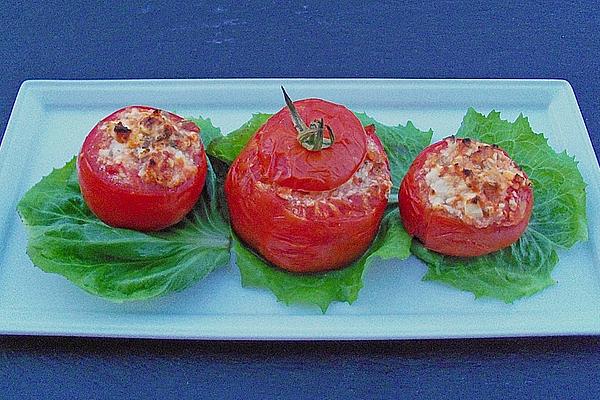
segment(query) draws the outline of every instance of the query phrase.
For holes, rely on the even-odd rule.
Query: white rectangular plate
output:
[[[600,178],[598,164],[571,87],[564,81],[526,80],[334,80],[254,79],[247,80],[40,81],[25,82],[19,92],[0,150],[0,270],[0,333],[13,334],[223,339],[388,339],[600,334],[599,190]],[[535,132],[544,132],[553,148],[575,156],[588,187],[588,211],[590,240],[560,252],[560,261],[552,274],[558,283],[535,296],[509,304],[487,299],[475,300],[472,295],[436,283],[420,281],[427,268],[413,257],[403,262],[380,262],[368,270],[359,298],[354,304],[335,303],[324,316],[317,308],[279,304],[267,290],[241,288],[238,270],[233,266],[219,270],[186,291],[150,301],[124,304],[114,304],[87,294],[60,276],[45,273],[33,266],[26,254],[26,234],[15,210],[21,196],[53,168],[62,166],[78,152],[85,136],[98,120],[124,105],[145,104],[173,111],[188,117],[202,115],[227,132],[240,126],[255,112],[275,112],[283,106],[279,87],[282,83],[294,98],[319,97],[342,103],[356,111],[365,111],[383,123],[396,124],[411,120],[421,130],[434,129],[434,140],[456,132],[469,106],[485,114],[493,109],[501,111],[504,119],[514,120],[520,112],[527,116]]]

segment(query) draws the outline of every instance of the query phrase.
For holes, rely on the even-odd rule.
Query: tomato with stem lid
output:
[[[398,198],[401,219],[408,233],[416,237],[429,249],[446,255],[467,257],[483,255],[502,249],[517,241],[527,226],[533,208],[533,192],[531,183],[523,170],[498,146],[476,142],[467,138],[462,139],[449,137],[424,149],[412,163],[401,184]]]
[[[198,127],[194,123],[172,113],[147,106],[129,106],[118,110],[101,120],[86,137],[79,155],[77,164],[79,182],[84,200],[94,214],[110,226],[146,231],[153,231],[166,228],[179,222],[192,208],[200,196],[207,173],[207,162]]]
[[[225,190],[232,226],[239,236],[266,259],[277,266],[293,272],[316,272],[339,268],[347,265],[362,254],[373,240],[386,207],[391,181],[387,157],[373,127],[364,128],[355,115],[344,106],[320,99],[308,99],[292,102],[284,91],[287,106],[274,115],[257,131],[230,167],[225,184]]]
[[[319,99],[306,99],[292,103],[286,95],[288,106],[272,116],[257,134],[257,161],[260,166],[262,176],[275,184],[303,191],[320,191],[333,189],[350,179],[364,160],[367,152],[367,136],[358,118],[344,106]],[[312,121],[309,128],[303,121]]]

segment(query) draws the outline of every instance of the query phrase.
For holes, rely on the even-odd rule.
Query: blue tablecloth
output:
[[[596,2],[548,2],[536,5],[518,1],[470,3],[439,1],[428,4],[404,2],[262,2],[250,3],[229,1],[201,4],[148,1],[136,3],[21,2],[5,0],[0,5],[0,135],[4,132],[20,83],[27,79],[102,79],[250,77],[381,77],[404,78],[556,78],[569,80],[574,90],[597,155],[600,150],[600,120],[595,113],[600,109],[600,5]],[[596,337],[512,338],[503,339],[325,343],[148,341],[144,340],[22,337],[0,336],[0,398],[272,398],[600,398],[600,339]]]

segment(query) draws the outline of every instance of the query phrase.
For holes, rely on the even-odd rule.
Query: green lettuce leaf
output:
[[[296,274],[285,271],[272,265],[234,236],[232,249],[242,278],[242,285],[269,289],[274,293],[278,300],[288,304],[300,303],[317,305],[324,313],[330,304],[335,301],[351,303],[355,301],[362,286],[365,272],[375,259],[407,259],[410,254],[411,237],[407,234],[400,222],[397,207],[392,205],[387,210],[375,240],[363,256],[347,267],[339,270],[316,274]],[[386,149],[402,153],[399,157],[390,161],[390,165],[396,192],[401,178],[416,155],[429,144],[432,133],[419,131],[409,122],[406,127],[400,125],[392,127],[381,124],[364,114],[356,114],[364,125],[375,123],[378,135]],[[236,158],[251,137],[271,115],[265,114],[255,114],[250,121],[223,138],[215,139],[208,147],[208,154],[230,163]]]
[[[210,142],[207,152],[212,156],[228,164],[232,163],[254,133],[270,118],[272,114],[257,113],[252,115],[251,119],[239,128],[225,136],[220,135]]]
[[[430,144],[433,133],[431,129],[427,132],[421,131],[414,126],[411,121],[407,122],[406,126],[399,125],[395,126],[388,126],[378,122],[364,113],[355,113],[364,126],[374,124],[378,136],[381,140],[389,159],[392,176],[393,187],[390,197],[397,200],[397,196],[402,178],[403,178],[412,162],[423,149]]]
[[[466,291],[472,292],[476,298],[485,297],[491,297],[510,303],[520,298],[532,295],[555,283],[551,276],[551,272],[558,261],[558,256],[552,243],[546,240],[533,230],[527,230],[516,243],[509,247],[488,255],[470,258],[465,258],[445,256],[426,249],[417,239],[412,242],[411,252],[428,265],[428,270],[423,279],[427,281],[438,281]]]
[[[210,118],[204,118],[200,116],[196,117],[186,117],[186,119],[195,123],[200,129],[200,133],[201,139],[205,148],[211,143],[214,139],[223,137],[223,135],[220,128],[214,126]],[[173,113],[177,114],[174,110]]]
[[[487,117],[473,110],[469,108],[457,135],[500,146],[522,167],[532,181],[534,190],[534,208],[528,228],[519,241],[508,248],[482,257],[466,258],[449,257],[427,250],[416,239],[412,245],[412,252],[428,264],[428,271],[423,279],[446,283],[459,289],[472,292],[477,297],[490,297],[510,302],[538,292],[554,283],[551,273],[558,260],[556,248],[567,248],[581,240],[587,240],[587,229],[585,184],[574,159],[563,152],[558,154],[548,145],[547,140],[542,134],[533,132],[527,119],[521,115],[513,123],[501,119],[498,112],[492,111]]]
[[[27,253],[34,264],[44,271],[62,275],[76,285],[88,292],[116,302],[147,299],[183,290],[198,281],[217,268],[228,265],[230,257],[230,228],[219,212],[220,200],[217,196],[218,184],[210,163],[205,186],[201,198],[194,208],[182,222],[166,230],[153,233],[145,233],[108,226],[95,217],[83,201],[77,179],[76,159],[72,158],[65,166],[50,173],[26,193],[19,203],[17,209],[28,231]],[[205,133],[216,131],[206,128]]]

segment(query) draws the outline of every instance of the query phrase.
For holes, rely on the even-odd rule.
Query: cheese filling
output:
[[[197,166],[193,156],[201,150],[201,144],[197,130],[190,126],[191,122],[186,120],[172,121],[167,114],[159,110],[147,110],[133,107],[124,110],[115,120],[104,122],[99,128],[103,136],[99,143],[98,159],[101,169],[105,170],[114,180],[124,183],[135,181],[136,177],[149,184],[156,184],[169,188],[175,188],[192,177],[197,173]]]
[[[447,146],[441,152],[429,154],[423,170],[428,196],[427,200],[433,209],[442,209],[468,223],[482,228],[502,221],[513,214],[521,215],[525,210],[525,206],[517,194],[522,187],[532,185],[525,174],[507,154],[496,146],[473,141],[469,139],[457,139],[452,137],[445,139]]]

